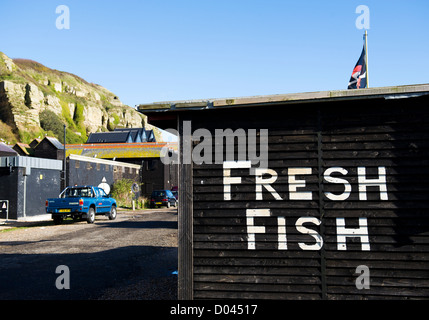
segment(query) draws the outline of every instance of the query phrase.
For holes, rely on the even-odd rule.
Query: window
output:
[[[155,197],[161,197],[165,196],[165,192],[163,191],[153,191],[152,196]]]
[[[101,197],[106,197],[107,196],[103,189],[101,188],[98,189],[100,196]]]
[[[92,197],[93,195],[92,189],[87,187],[82,187],[84,188],[70,188],[66,189],[65,193],[65,197]]]

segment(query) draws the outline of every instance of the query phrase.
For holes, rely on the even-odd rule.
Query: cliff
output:
[[[52,69],[32,60],[22,59],[11,59],[0,51],[0,141],[6,141],[10,143],[21,142],[28,143],[34,138],[40,137],[46,134],[54,136],[63,142],[63,124],[67,125],[67,143],[84,143],[89,133],[112,130],[117,127],[140,127],[145,126],[145,116],[130,107],[123,104],[116,95],[99,85],[90,83],[73,74]]]

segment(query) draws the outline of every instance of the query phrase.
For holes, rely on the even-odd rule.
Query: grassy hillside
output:
[[[122,104],[118,97],[113,93],[99,85],[90,83],[79,77],[70,73],[51,69],[35,61],[27,59],[11,59],[0,51],[0,141],[6,141],[10,143],[21,142],[27,143],[35,138],[47,135],[56,136],[62,143],[63,139],[63,124],[67,125],[67,143],[84,143],[91,132],[109,131],[119,127],[141,127],[145,125],[145,117],[134,109]]]

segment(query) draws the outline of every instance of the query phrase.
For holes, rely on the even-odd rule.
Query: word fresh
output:
[[[255,200],[263,200],[262,193],[263,187],[277,200],[283,200],[272,185],[277,180],[278,176],[275,170],[267,168],[251,168],[251,161],[224,161],[223,167],[224,201],[231,201],[231,184],[241,184],[242,180],[241,176],[232,176],[231,169],[249,169],[249,174],[255,176]],[[305,190],[306,186],[306,181],[302,178],[298,178],[298,176],[312,175],[312,168],[308,167],[300,167],[296,168],[288,168],[287,171],[289,187],[289,200],[313,200],[313,195],[311,191]],[[380,200],[388,200],[386,177],[386,168],[381,166],[378,169],[378,178],[366,178],[366,167],[357,167],[359,191],[359,200],[367,201],[367,187],[379,187]],[[347,175],[348,171],[341,167],[332,167],[325,170],[323,174],[324,182],[343,185],[344,190],[341,194],[336,194],[329,192],[324,193],[329,200],[336,201],[343,201],[349,198],[352,188],[350,182],[345,179],[331,176],[335,173],[343,175]]]

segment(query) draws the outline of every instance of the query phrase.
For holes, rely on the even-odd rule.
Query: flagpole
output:
[[[369,88],[369,75],[368,58],[368,54],[367,37],[367,30],[365,30],[364,38],[365,54],[366,72],[366,80],[367,88]]]

